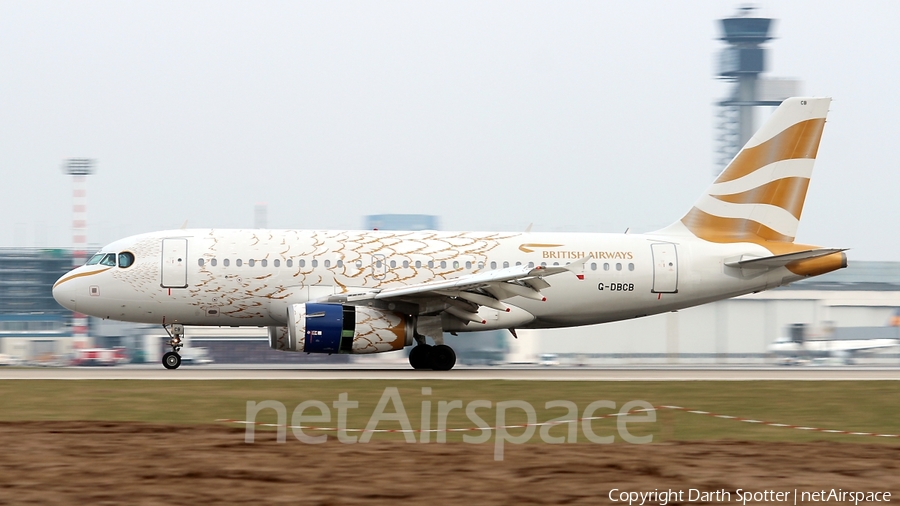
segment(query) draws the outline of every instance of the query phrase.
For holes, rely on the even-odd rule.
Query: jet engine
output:
[[[315,353],[352,353],[357,354],[374,353],[398,350],[413,344],[415,324],[414,317],[401,313],[371,307],[346,305],[333,303],[302,303],[289,306],[287,312],[287,327],[268,327],[269,346],[276,350]]]

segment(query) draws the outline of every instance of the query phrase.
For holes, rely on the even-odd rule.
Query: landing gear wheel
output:
[[[431,367],[431,362],[430,358],[433,347],[431,345],[423,344],[419,344],[412,348],[409,355],[409,363],[413,368],[418,370],[423,369],[427,369]]]
[[[168,352],[163,355],[162,362],[166,369],[177,369],[181,365],[182,361],[180,355],[174,352]]]
[[[446,371],[452,369],[456,362],[456,355],[454,351],[450,346],[444,345],[437,345],[432,348],[430,355],[431,365],[432,370]]]
[[[164,323],[163,328],[170,337],[170,339],[167,343],[173,350],[164,354],[162,360],[163,365],[167,369],[177,369],[182,364],[182,359],[178,353],[183,347],[182,337],[184,336],[184,328],[182,324],[165,325]]]

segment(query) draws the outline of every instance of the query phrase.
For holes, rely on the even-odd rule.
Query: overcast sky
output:
[[[71,246],[72,181],[59,169],[67,157],[95,157],[99,171],[88,182],[88,241],[99,245],[130,234],[177,227],[252,227],[254,204],[267,203],[270,228],[361,228],[364,214],[417,213],[438,215],[446,230],[519,230],[591,232],[652,231],[680,218],[712,180],[716,101],[728,95],[730,85],[714,79],[715,58],[724,47],[716,20],[736,13],[738,1],[450,2],[0,1],[0,246]],[[834,97],[797,240],[805,243],[852,248],[850,259],[900,261],[900,1],[823,2],[810,0],[760,3],[759,15],[777,18],[768,52],[769,76],[801,78],[803,94]]]

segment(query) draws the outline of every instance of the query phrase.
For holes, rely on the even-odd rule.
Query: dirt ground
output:
[[[625,491],[682,490],[684,500],[669,502],[686,504],[691,487],[706,492],[731,491],[731,500],[694,501],[700,503],[740,503],[736,489],[755,491],[832,490],[893,493],[892,502],[900,501],[900,444],[701,442],[641,445],[549,444],[506,445],[504,461],[493,460],[493,444],[414,444],[386,441],[350,445],[338,443],[332,436],[327,444],[306,445],[289,436],[286,444],[276,443],[274,433],[258,433],[255,444],[244,443],[243,429],[217,425],[172,426],[140,423],[40,422],[35,423],[0,423],[0,504],[160,504],[307,504],[330,505],[382,504],[477,505],[512,504],[610,504],[610,489]]]

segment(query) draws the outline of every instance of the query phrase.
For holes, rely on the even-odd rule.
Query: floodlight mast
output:
[[[70,158],[63,164],[63,172],[73,177],[73,267],[77,267],[85,263],[87,248],[87,220],[86,177],[96,172],[96,161],[88,158]],[[76,348],[88,347],[89,334],[88,329],[88,318],[82,314],[73,311],[72,323],[73,343]]]

